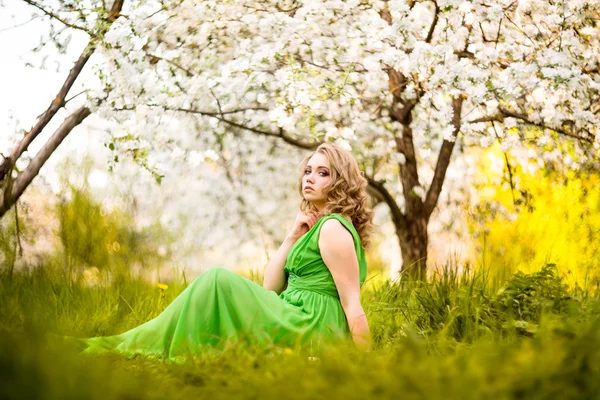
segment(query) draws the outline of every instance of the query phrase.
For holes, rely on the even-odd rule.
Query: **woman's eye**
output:
[[[321,171],[320,174],[322,176],[326,176],[329,174],[325,171]],[[305,174],[307,174],[311,172],[309,169],[306,169],[305,172]]]

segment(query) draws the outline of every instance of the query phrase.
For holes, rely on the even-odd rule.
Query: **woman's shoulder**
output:
[[[342,222],[340,217],[336,215],[328,218],[323,222],[318,236],[319,238],[319,243],[326,241],[326,242],[339,243],[347,242],[352,243],[353,241],[353,235],[351,230],[348,225]]]
[[[351,224],[352,226],[352,219],[348,216],[344,215],[340,213],[332,213],[325,216],[326,217],[335,218],[339,220],[341,218],[345,220]]]
[[[353,236],[356,231],[355,227],[354,227],[350,218],[346,216],[339,213],[331,213],[324,217],[325,220],[322,225],[321,229],[331,233],[335,235],[341,233],[342,235],[344,231],[347,231]]]
[[[328,215],[326,220],[322,224],[320,233],[318,236],[319,247],[324,246],[333,246],[343,250],[344,251],[352,249],[356,246],[360,246],[360,236],[348,218],[338,213],[333,213]]]

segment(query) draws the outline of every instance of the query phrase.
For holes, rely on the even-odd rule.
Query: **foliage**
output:
[[[71,268],[84,266],[111,269],[117,267],[130,268],[133,264],[137,264],[143,268],[152,268],[164,261],[166,254],[159,254],[155,244],[159,237],[163,243],[168,236],[159,224],[155,224],[141,230],[136,227],[136,223],[132,216],[117,208],[107,211],[103,205],[95,200],[87,189],[70,185],[63,197],[69,200],[63,200],[57,204],[56,212],[59,218],[60,225],[57,234],[60,238],[64,250],[66,263]]]
[[[375,289],[367,302],[375,318],[374,336],[382,343],[393,343],[405,333],[407,320],[419,334],[427,336],[437,335],[459,341],[470,343],[489,335],[493,337],[507,335],[533,335],[544,315],[567,316],[580,307],[581,297],[573,297],[558,274],[556,266],[550,264],[531,274],[517,272],[507,281],[501,284],[491,279],[490,271],[473,270],[467,265],[466,270],[461,271],[447,266],[429,282],[399,282],[389,281]],[[588,291],[585,296],[591,296],[592,292]],[[596,289],[594,296],[599,296]]]
[[[61,180],[61,188],[59,200],[50,212],[58,218],[58,225],[55,235],[60,238],[62,249],[56,256],[60,257],[62,252],[64,268],[70,272],[74,269],[78,272],[82,272],[84,268],[96,268],[100,270],[108,270],[118,274],[130,269],[150,269],[164,263],[168,256],[168,245],[172,238],[166,229],[158,222],[140,228],[132,208],[116,204],[109,205],[103,200],[107,197],[93,193],[89,183],[93,165],[89,156],[79,162],[68,160],[64,162]],[[78,280],[83,276],[78,274]]]
[[[66,161],[63,165],[61,177],[60,195],[56,196],[46,191],[31,191],[18,202],[18,217],[19,227],[17,235],[15,212],[14,208],[0,223],[0,270],[10,277],[15,268],[41,268],[48,264],[63,271],[63,276],[68,281],[82,279],[87,280],[87,284],[94,285],[99,282],[100,274],[116,276],[120,273],[152,269],[164,264],[171,257],[169,244],[173,242],[173,235],[159,222],[148,223],[142,227],[130,208],[106,202],[106,197],[93,192],[88,182],[92,170],[90,160],[86,159],[82,162]]]
[[[506,159],[500,150],[496,147],[480,154],[480,175],[476,180],[475,191],[469,211],[471,232],[478,242],[478,254],[482,254],[482,263],[501,278],[520,270],[530,273],[532,267],[549,263],[556,264],[559,272],[570,286],[597,286],[600,281],[598,266],[600,262],[600,243],[596,238],[600,232],[600,174],[594,170],[575,170],[563,167],[558,168],[549,162],[549,168],[540,168],[537,160],[525,158],[524,162],[519,163],[515,156],[507,155]],[[510,164],[510,177],[506,161]]]
[[[39,218],[34,217],[34,211],[32,211],[32,204],[26,199],[20,199],[15,205],[0,222],[0,273],[5,274],[10,280],[13,274],[18,267],[18,261],[23,258],[25,251],[24,249],[35,245],[39,239],[41,231],[39,224]]]
[[[16,260],[22,251],[22,242],[25,241],[28,236],[30,241],[32,240],[30,235],[28,235],[30,228],[28,224],[24,223],[23,218],[18,218],[18,212],[21,204],[17,203],[14,209],[7,213],[7,218],[3,219],[0,225],[0,257],[2,268],[9,278],[12,277]]]
[[[574,302],[572,307],[563,307],[571,294],[555,273],[554,267],[549,266],[534,274],[519,274],[507,282],[491,282],[487,276],[470,274],[463,277],[448,267],[426,285],[422,282],[401,283],[388,281],[364,294],[363,301],[375,339],[375,350],[365,354],[350,348],[331,348],[318,359],[308,359],[286,348],[257,349],[235,345],[218,352],[206,351],[183,365],[157,362],[138,357],[128,360],[117,355],[77,356],[74,348],[44,337],[46,332],[84,336],[118,333],[153,318],[186,286],[181,282],[174,282],[166,289],[154,286],[132,276],[123,275],[122,280],[92,288],[79,284],[68,288],[53,268],[38,269],[29,274],[16,274],[12,281],[0,280],[0,381],[11,383],[0,385],[0,397],[7,398],[183,398],[202,396],[213,398],[280,398],[283,392],[290,398],[343,398],[388,397],[402,393],[405,398],[447,399],[452,398],[593,398],[600,395],[600,329],[598,293]],[[524,319],[540,325],[529,331],[510,324],[495,323],[494,318],[510,323],[518,314],[508,309],[517,299],[529,312],[521,314]],[[164,292],[165,302],[158,302]]]
[[[566,312],[568,301],[572,299],[567,292],[567,288],[558,275],[554,264],[548,264],[539,271],[529,275],[519,271],[516,272],[511,280],[506,283],[506,285],[499,290],[492,302],[500,311],[505,312],[517,319],[538,322],[544,310],[549,310],[556,313],[563,314]]]

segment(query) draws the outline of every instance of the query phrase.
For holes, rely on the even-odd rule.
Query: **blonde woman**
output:
[[[323,343],[339,342],[349,338],[359,349],[370,350],[371,338],[367,319],[360,301],[360,290],[368,271],[363,248],[368,247],[371,230],[372,211],[368,207],[366,188],[367,182],[360,172],[356,161],[349,152],[331,143],[324,143],[302,161],[299,187],[302,198],[299,212],[288,235],[266,267],[263,287],[229,270],[219,267],[210,268],[198,277],[157,317],[120,335],[78,339],[86,348],[84,352],[114,351],[130,356],[136,354],[174,359],[196,354],[205,346],[213,347],[240,340],[260,345],[308,346],[312,348]]]

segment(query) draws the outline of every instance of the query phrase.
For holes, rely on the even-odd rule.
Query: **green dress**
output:
[[[320,254],[318,243],[320,228],[326,220],[336,218],[352,233],[360,270],[360,287],[364,283],[367,272],[367,265],[359,236],[353,225],[341,215],[334,213],[323,217],[305,234],[295,242],[288,254],[284,270],[288,278],[288,287],[279,295],[225,268],[215,267],[208,269],[197,278],[157,317],[120,335],[77,339],[85,345],[84,353],[114,351],[131,357],[136,354],[177,360],[198,353],[205,347],[218,348],[228,343],[241,341],[262,346],[274,345],[317,349],[323,344],[352,338],[334,281]]]

